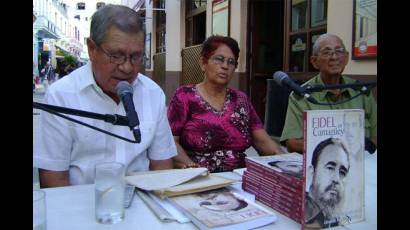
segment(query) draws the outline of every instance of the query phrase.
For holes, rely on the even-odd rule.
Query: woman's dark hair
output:
[[[234,54],[236,63],[237,63],[239,57],[239,53],[240,51],[239,46],[236,40],[230,37],[217,35],[212,35],[205,40],[202,45],[202,49],[200,54],[205,60],[206,61],[210,58],[216,49],[222,44],[223,44],[229,47],[233,53]]]

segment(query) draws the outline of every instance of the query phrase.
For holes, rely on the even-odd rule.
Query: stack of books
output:
[[[242,188],[243,190],[255,195],[255,199],[299,223],[303,221],[302,208],[303,182],[302,178],[303,174],[303,158],[301,154],[295,153],[284,154],[271,156],[247,157],[246,160],[246,169],[244,172],[242,180]]]

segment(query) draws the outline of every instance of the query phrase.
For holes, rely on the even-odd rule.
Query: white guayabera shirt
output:
[[[143,171],[149,170],[149,159],[156,160],[163,160],[175,156],[177,152],[166,114],[165,96],[161,88],[146,76],[140,74],[132,84],[134,90],[133,97],[135,108],[139,117],[141,134],[141,140],[139,144],[127,142],[43,111],[42,110],[39,126],[40,130],[39,135],[35,137],[34,158],[34,167],[57,171],[69,170],[71,185],[94,183],[94,167],[97,162],[115,161],[125,164],[126,172]],[[80,110],[103,114],[113,114],[126,115],[122,102],[117,105],[108,95],[104,94],[93,78],[90,61],[88,63],[51,85],[45,95],[45,103]],[[129,139],[134,140],[133,135],[128,126],[117,126],[98,120],[71,115],[67,115],[73,118],[107,131]]]

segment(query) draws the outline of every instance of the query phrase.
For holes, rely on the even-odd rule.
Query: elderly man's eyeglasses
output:
[[[127,60],[129,58],[132,65],[141,64],[142,61],[144,56],[143,55],[142,53],[139,53],[128,56],[115,54],[111,54],[106,51],[100,46],[98,46],[104,54],[108,56],[110,59],[110,61],[111,63],[120,65],[125,63]]]
[[[229,67],[235,67],[237,63],[233,58],[225,58],[224,56],[220,55],[216,55],[209,58],[213,61],[213,63],[220,65],[222,65],[225,61],[226,60]]]
[[[319,53],[322,57],[329,58],[333,56],[334,53],[336,56],[337,57],[341,57],[345,55],[346,54],[346,50],[343,48],[335,48],[337,49],[332,50],[334,49],[325,49],[320,51]]]

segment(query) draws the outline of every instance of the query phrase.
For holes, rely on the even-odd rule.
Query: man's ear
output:
[[[87,46],[89,57],[90,60],[93,61],[96,54],[97,47],[94,41],[93,41],[89,38],[87,38]]]
[[[319,70],[318,60],[318,56],[311,56],[310,59],[310,61],[314,68],[317,68],[315,69]]]

